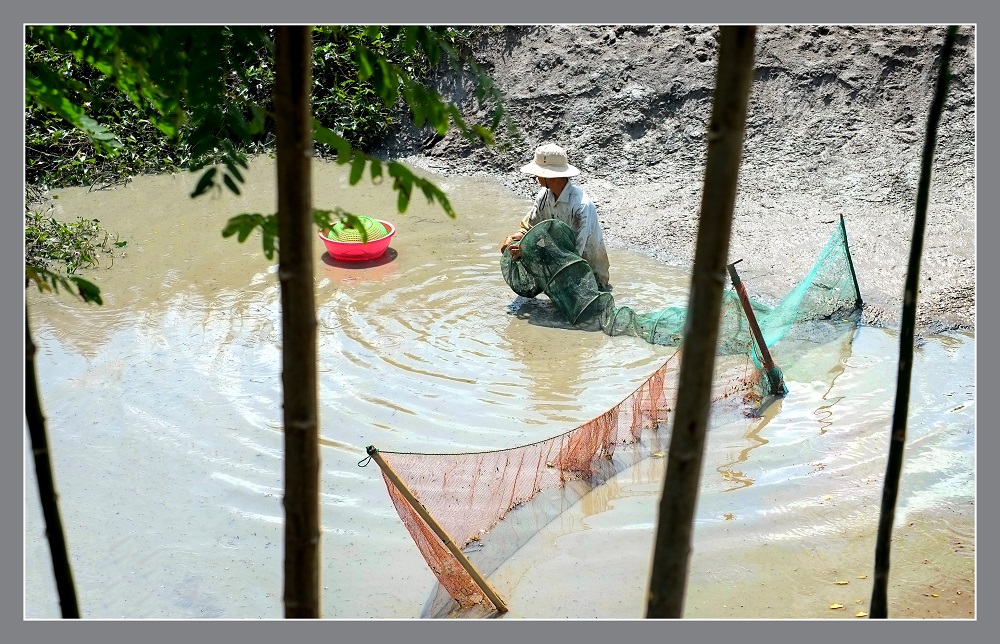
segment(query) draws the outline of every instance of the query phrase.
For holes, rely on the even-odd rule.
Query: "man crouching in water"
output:
[[[579,175],[579,169],[569,164],[566,151],[558,145],[546,144],[535,149],[533,161],[521,168],[521,172],[535,176],[542,187],[538,193],[530,210],[521,222],[519,231],[507,237],[501,246],[500,252],[509,249],[511,258],[517,260],[520,256],[519,242],[529,229],[543,220],[556,219],[568,225],[576,235],[576,252],[593,268],[600,291],[610,291],[609,262],[601,228],[595,206],[583,189],[569,182],[569,177]]]

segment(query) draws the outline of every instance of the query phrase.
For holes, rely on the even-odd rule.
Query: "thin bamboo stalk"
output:
[[[756,28],[752,26],[725,26],[720,29],[720,52],[710,125],[707,133],[708,147],[687,325],[680,368],[677,406],[669,449],[666,475],[660,501],[654,554],[647,600],[647,618],[682,617],[691,545],[692,522],[696,505],[709,411],[727,260],[753,68]]]
[[[403,482],[374,446],[369,446],[366,451],[415,511],[429,526],[444,544],[500,613],[508,612],[508,608],[505,602],[469,560],[453,540]]]
[[[949,63],[958,27],[950,26],[946,33],[934,95],[928,117],[917,196],[913,235],[905,284],[900,335],[900,352],[896,398],[892,424],[888,459],[876,541],[873,587],[869,618],[883,619],[888,617],[887,589],[890,560],[891,535],[903,461],[913,355],[920,267],[933,161],[938,125],[946,96],[950,77]]]
[[[34,364],[36,349],[31,337],[26,308],[25,315],[26,341],[25,345],[26,365],[25,413],[34,460],[39,495],[46,527],[46,535],[49,543],[54,575],[63,618],[80,618],[73,576],[58,506],[58,495],[56,491],[44,417],[41,404]]]
[[[285,462],[284,600],[285,616],[289,618],[319,618],[321,613],[320,572],[321,531],[319,493],[320,464],[318,419],[316,318],[314,296],[311,165],[313,144],[310,100],[311,92],[311,27],[281,26],[276,29],[276,65],[275,92],[279,249],[278,277],[281,287],[283,418]]]

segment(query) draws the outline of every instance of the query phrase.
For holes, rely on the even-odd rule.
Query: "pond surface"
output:
[[[96,618],[280,618],[282,613],[282,465],[279,290],[273,262],[264,259],[257,236],[242,244],[219,234],[228,217],[243,212],[274,212],[274,161],[255,160],[243,194],[188,199],[194,180],[188,175],[144,177],[114,191],[59,190],[56,216],[93,218],[128,241],[128,256],[87,274],[101,286],[106,305],[90,308],[67,298],[27,294],[63,519],[83,615]],[[527,302],[511,293],[500,276],[498,246],[530,205],[488,179],[438,177],[460,216],[454,220],[421,201],[399,216],[391,189],[364,184],[350,188],[341,167],[315,163],[314,203],[387,219],[398,228],[386,260],[354,267],[334,261],[315,238],[322,462],[324,617],[417,618],[436,581],[394,511],[377,467],[358,468],[368,444],[390,451],[461,452],[521,445],[562,433],[602,413],[635,390],[674,350],[626,337],[569,329],[543,300]],[[708,442],[687,612],[698,617],[844,616],[871,590],[855,574],[870,573],[899,343],[893,331],[863,328],[782,364],[792,393],[763,418],[713,428]],[[974,596],[975,339],[972,333],[933,337],[917,351],[904,480],[897,516],[900,534],[893,557],[894,593],[923,593],[935,581]],[[583,499],[496,572],[496,586],[512,606],[511,617],[640,617],[664,460],[650,458]],[[635,252],[611,249],[616,301],[642,311],[685,305],[690,276]],[[25,447],[25,615],[29,618],[59,616],[32,466]],[[844,587],[853,595],[839,616],[826,609]],[[850,575],[851,586],[838,586],[828,577]]]

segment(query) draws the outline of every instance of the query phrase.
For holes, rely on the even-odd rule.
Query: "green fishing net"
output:
[[[546,220],[531,228],[520,241],[521,257],[514,260],[505,249],[501,262],[501,271],[506,282],[516,294],[532,298],[544,293],[570,324],[588,327],[598,326],[610,336],[631,335],[657,345],[682,346],[688,311],[683,307],[672,307],[646,312],[638,312],[626,305],[618,305],[610,293],[600,291],[591,267],[575,252],[575,235],[567,225],[557,220]],[[766,347],[770,347],[786,336],[796,325],[851,315],[862,305],[854,274],[843,219],[839,224],[818,256],[812,269],[785,297],[772,305],[747,297]],[[724,290],[719,332],[718,351],[719,355],[749,354],[760,369],[766,361],[755,341],[747,315],[735,288]],[[768,376],[780,381],[780,372]]]

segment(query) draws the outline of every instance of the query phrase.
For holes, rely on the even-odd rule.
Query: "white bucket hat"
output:
[[[580,173],[579,169],[569,164],[566,152],[562,147],[554,144],[544,144],[535,149],[533,161],[521,168],[521,172],[545,178],[566,177],[576,176]]]

